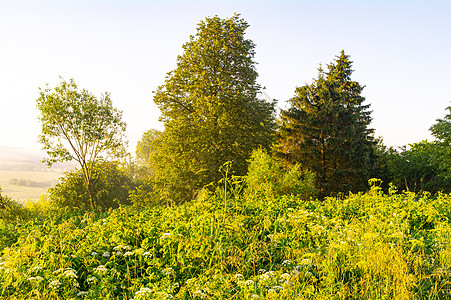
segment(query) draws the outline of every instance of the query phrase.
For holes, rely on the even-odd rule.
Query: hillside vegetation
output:
[[[444,299],[451,296],[451,251],[449,243],[451,207],[451,195],[441,194],[435,197],[410,193],[394,194],[383,194],[378,186],[379,181],[373,180],[371,191],[342,198],[328,198],[324,201],[302,200],[295,196],[281,195],[270,188],[252,192],[236,179],[221,182],[213,193],[203,191],[194,201],[173,207],[156,206],[140,209],[130,206],[102,213],[86,212],[35,219],[15,226],[5,222],[1,223],[0,298],[7,299],[278,299]]]

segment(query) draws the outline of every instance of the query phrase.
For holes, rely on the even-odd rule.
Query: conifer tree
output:
[[[365,98],[360,95],[364,87],[351,79],[352,69],[352,63],[347,55],[342,51],[335,61],[327,66],[327,73],[320,66],[318,78],[312,83],[296,88],[294,97],[289,100],[290,108],[281,111],[281,124],[277,146],[278,152],[289,164],[301,163],[303,167],[315,172],[317,176],[317,186],[322,196],[350,191],[357,191],[365,189],[376,163],[374,148],[375,142],[372,136],[373,130],[368,127],[371,121],[369,106],[363,104]]]
[[[235,174],[242,175],[246,173],[246,162],[254,148],[262,147],[267,149],[272,145],[275,129],[274,103],[256,97],[262,88],[256,81],[258,75],[253,61],[255,44],[244,36],[248,24],[237,15],[227,19],[217,17],[207,18],[199,23],[196,35],[190,37],[190,41],[183,45],[184,53],[177,58],[177,68],[168,73],[164,84],[158,88],[154,96],[154,101],[161,110],[161,119],[165,127],[164,132],[154,142],[155,149],[150,160],[155,173],[155,185],[166,194],[167,198],[176,202],[189,200],[197,190],[210,183],[218,180],[222,175],[217,171],[226,161],[232,161]]]

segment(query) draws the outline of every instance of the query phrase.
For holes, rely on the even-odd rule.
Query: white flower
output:
[[[276,293],[276,290],[271,288],[272,289],[268,289],[268,294]]]
[[[300,260],[302,261],[299,263],[304,264],[310,265],[311,264],[311,260],[306,258],[302,260]]]
[[[249,281],[248,279],[245,283],[245,285],[250,286],[250,285],[254,285],[256,283],[254,281],[249,279]]]
[[[124,253],[124,257],[132,256],[133,254],[133,252],[128,251]]]
[[[148,257],[152,257],[152,254],[149,252],[147,251],[143,253],[143,256]]]
[[[272,289],[277,290],[275,291],[282,289],[282,287],[277,285],[275,286],[273,286]]]
[[[144,251],[144,249],[140,248],[133,251],[136,255],[143,255]]]
[[[99,254],[97,252],[93,251],[91,254],[91,256],[95,256]]]
[[[44,279],[42,278],[44,277],[38,276],[34,277],[31,277],[27,279],[30,281],[35,281],[39,282]]]
[[[92,276],[87,279],[88,283],[94,283],[98,281],[98,279],[94,276]]]
[[[291,275],[287,273],[283,273],[281,276],[282,279],[285,280],[289,280],[291,276]]]
[[[194,292],[194,296],[196,297],[205,298],[208,296],[201,290],[197,290]]]
[[[149,297],[151,295],[152,291],[151,289],[146,287],[141,287],[143,288],[139,288],[141,289],[135,293],[135,296],[145,297]]]
[[[122,256],[123,254],[123,253],[119,251],[117,252],[116,253],[117,256]]]
[[[110,253],[108,252],[104,252],[102,256],[105,257],[110,257]]]
[[[40,266],[36,266],[30,269],[31,274],[32,273],[42,270],[42,267]]]
[[[169,238],[171,237],[171,233],[167,232],[165,233],[163,233],[161,237],[160,238],[160,239],[164,239]]]
[[[97,266],[94,270],[94,271],[102,273],[103,272],[107,272],[108,270],[104,265],[101,265]]]
[[[81,291],[77,293],[77,296],[81,297],[86,296],[88,296],[90,294],[86,291]]]
[[[117,251],[121,250],[123,246],[122,245],[118,245],[114,247],[113,250]]]
[[[58,289],[60,287],[61,283],[59,280],[57,280],[49,279],[49,287],[53,289]]]
[[[244,277],[242,274],[237,273],[235,276],[235,280],[238,281],[244,281],[245,278]]]
[[[133,248],[130,246],[124,246],[123,249],[129,251]]]
[[[68,268],[64,271],[64,275],[69,278],[75,278],[75,279],[79,277],[76,275],[76,271],[74,269]]]
[[[282,263],[283,266],[286,267],[291,265],[293,263],[289,260],[284,260]]]
[[[250,297],[254,299],[259,299],[260,297],[260,296],[256,294],[252,294]]]

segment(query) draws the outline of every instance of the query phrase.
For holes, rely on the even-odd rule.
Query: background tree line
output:
[[[42,130],[40,140],[48,154],[47,163],[52,164],[58,161],[76,160],[81,168],[65,174],[61,182],[50,190],[50,198],[60,206],[104,208],[132,202],[141,204],[180,203],[192,199],[200,189],[209,188],[223,177],[219,170],[227,162],[231,176],[243,176],[257,173],[265,179],[265,172],[278,175],[270,180],[283,186],[282,182],[292,182],[284,190],[322,197],[343,193],[365,191],[369,178],[381,178],[387,185],[390,181],[399,188],[415,191],[450,191],[450,114],[432,126],[431,131],[436,140],[432,142],[423,141],[398,150],[385,147],[382,142],[374,137],[370,107],[362,96],[363,86],[352,79],[352,60],[343,50],[325,69],[320,66],[317,78],[311,83],[295,89],[293,98],[288,101],[289,107],[276,116],[275,107],[276,101],[257,97],[263,89],[257,82],[254,42],[244,37],[249,24],[237,15],[227,18],[212,17],[200,22],[196,32],[183,47],[183,53],[177,57],[177,67],[167,74],[165,82],[155,90],[153,100],[160,109],[165,131],[151,129],[145,133],[137,146],[135,162],[127,160],[123,138],[126,127],[120,111],[113,107],[108,92],[99,99],[85,90],[80,91],[73,80],[61,82],[54,90],[47,87],[38,100]],[[255,151],[269,155],[266,159],[258,160]],[[253,173],[257,169],[267,171]]]

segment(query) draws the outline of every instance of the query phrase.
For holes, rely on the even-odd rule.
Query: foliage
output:
[[[113,107],[109,93],[104,93],[99,100],[86,90],[79,90],[73,79],[66,83],[61,77],[61,83],[52,91],[48,85],[44,90],[40,89],[40,97],[36,100],[41,114],[39,118],[42,130],[40,141],[49,156],[45,161],[49,166],[59,161],[67,161],[73,159],[79,163],[92,208],[97,204],[92,190],[96,180],[93,169],[96,162],[103,159],[123,157],[125,151],[123,137],[126,125],[121,119],[122,113]]]
[[[317,176],[317,185],[321,196],[350,191],[354,192],[365,189],[367,180],[371,177],[375,169],[376,158],[374,151],[375,142],[372,136],[373,129],[367,128],[371,121],[369,105],[363,105],[365,98],[360,95],[364,87],[351,79],[352,69],[352,63],[347,55],[342,51],[335,61],[327,66],[329,72],[324,72],[320,67],[318,78],[312,83],[296,89],[294,97],[289,100],[290,108],[281,111],[281,122],[278,146],[278,150],[282,158],[290,164],[301,163],[302,167],[315,172]]]
[[[137,175],[139,179],[147,179],[154,176],[155,172],[152,166],[151,159],[152,155],[154,155],[156,148],[154,141],[161,136],[162,132],[158,130],[154,129],[150,129],[144,133],[140,141],[138,141],[136,149],[136,158],[138,165]]]
[[[245,178],[247,186],[247,192],[257,196],[270,197],[286,195],[292,195],[304,200],[308,200],[314,198],[317,194],[315,186],[315,175],[311,172],[307,170],[302,170],[301,166],[297,164],[289,170],[285,170],[280,162],[271,156],[264,150],[260,148],[253,151],[249,163],[248,172]]]
[[[391,182],[401,190],[408,190],[416,193],[420,193],[426,191],[433,193],[441,191],[451,192],[451,187],[449,182],[442,176],[439,163],[435,158],[437,150],[437,143],[424,141],[418,143],[410,144],[408,149],[403,147],[398,151],[391,149],[384,154],[387,160],[389,173]]]
[[[430,129],[431,133],[436,139],[436,148],[433,157],[439,165],[440,169],[440,176],[448,182],[451,182],[451,107],[447,107],[448,113],[443,119],[438,119],[436,124],[432,125]]]
[[[233,170],[235,175],[245,175],[247,167],[246,161],[254,148],[262,147],[267,149],[271,145],[275,129],[274,112],[275,103],[259,99],[256,94],[262,89],[256,82],[257,74],[253,60],[255,44],[244,36],[248,24],[237,15],[227,19],[217,17],[207,18],[199,24],[196,35],[190,37],[190,41],[183,45],[184,53],[177,58],[177,68],[169,73],[164,84],[157,89],[154,99],[162,114],[160,120],[164,122],[165,130],[154,142],[155,150],[150,157],[151,166],[155,171],[155,182],[164,197],[176,202],[181,202],[191,199],[199,189],[212,182],[216,182],[222,177],[218,170],[226,161],[234,161]]]
[[[372,188],[368,193],[352,194],[345,198],[327,198],[323,201],[301,201],[293,196],[277,195],[258,200],[250,193],[234,193],[229,188],[227,195],[205,191],[194,201],[173,207],[157,206],[136,210],[131,207],[123,207],[103,213],[90,212],[58,218],[29,221],[16,228],[17,243],[0,249],[0,298],[19,299],[200,299],[410,299],[447,299],[451,294],[451,253],[449,249],[449,235],[451,231],[451,195],[440,194],[433,198],[427,195],[419,196],[410,192],[388,195],[381,192],[379,180],[372,180]],[[228,200],[228,205],[224,206],[224,195]]]
[[[6,195],[2,195],[1,193],[2,191],[0,186],[0,223],[1,221],[8,222],[13,222],[18,220],[22,220],[26,218],[26,211],[21,203],[12,199]]]
[[[121,204],[129,204],[128,195],[129,191],[132,187],[132,180],[115,162],[99,161],[94,165],[92,175],[97,179],[91,191],[96,200],[98,208],[104,209],[117,207]],[[84,208],[89,206],[89,197],[87,189],[84,185],[83,173],[80,169],[76,169],[66,173],[55,187],[49,189],[49,200],[59,207],[78,208]]]

